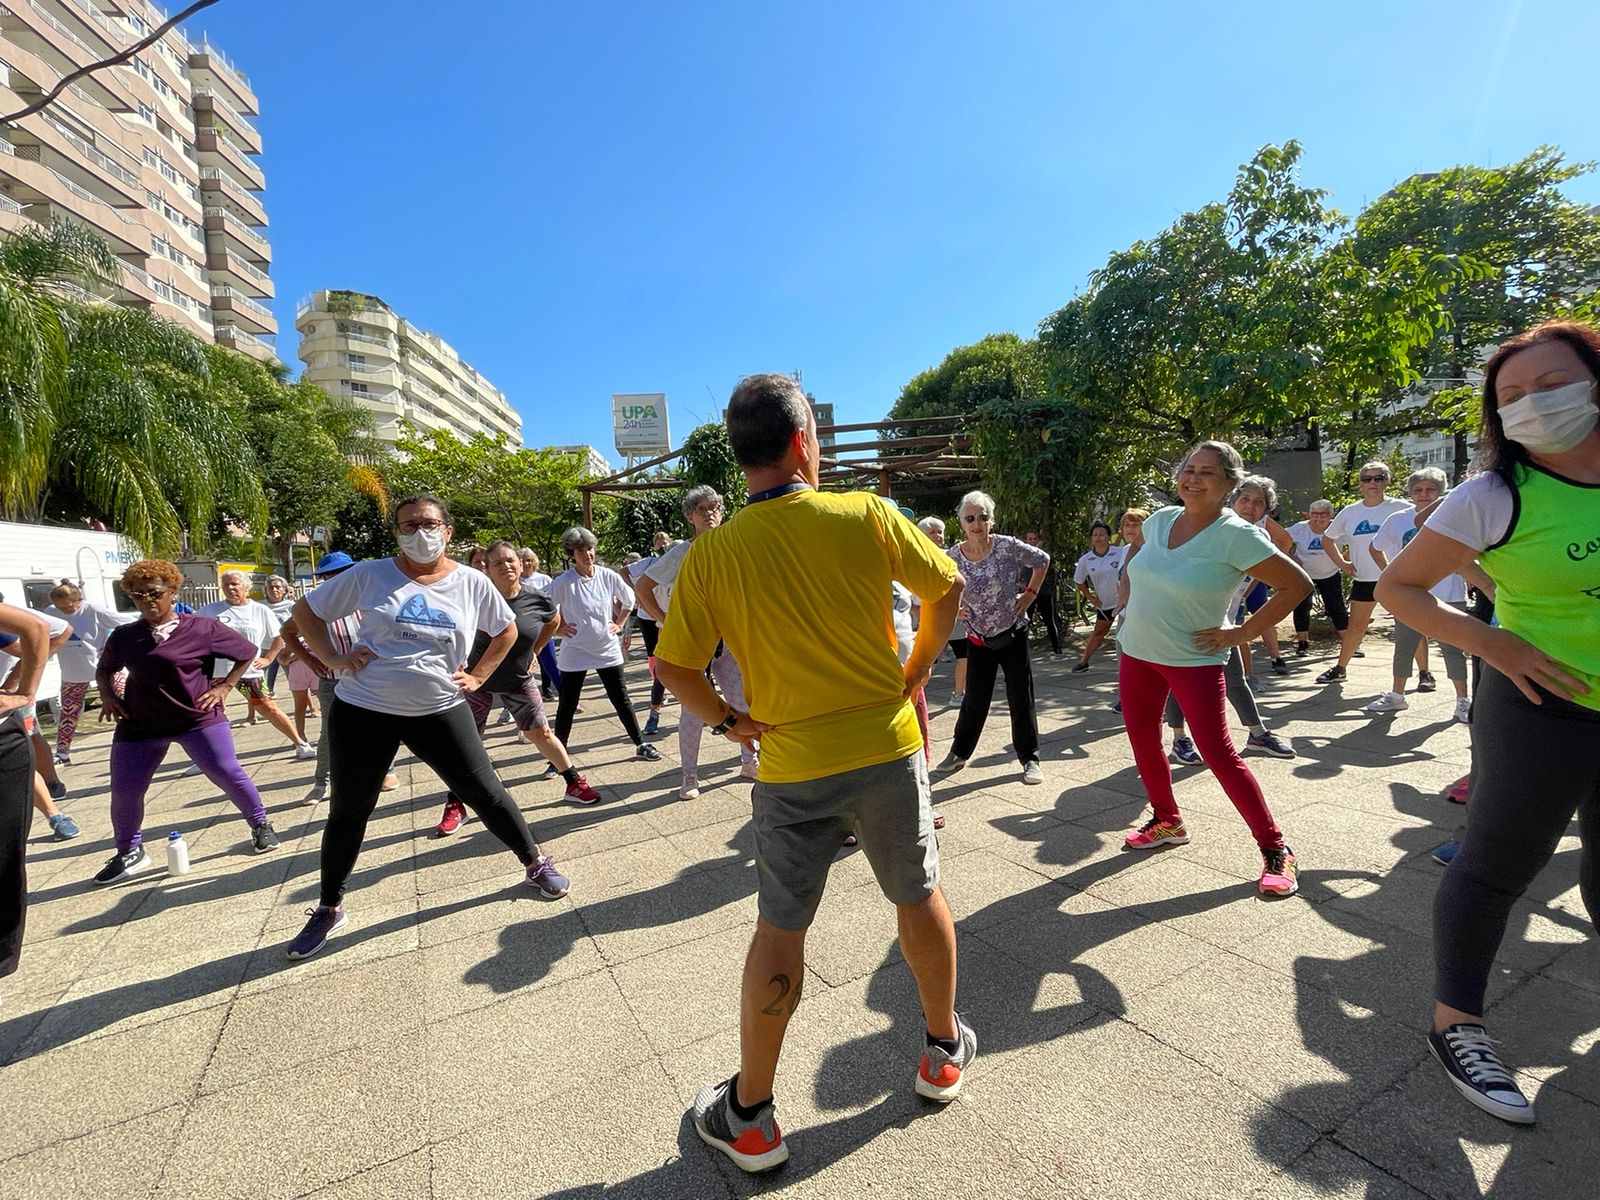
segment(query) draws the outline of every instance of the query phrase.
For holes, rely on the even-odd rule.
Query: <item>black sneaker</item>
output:
[[[736,1077],[727,1081],[702,1088],[689,1111],[695,1130],[703,1142],[726,1155],[742,1170],[753,1173],[768,1170],[780,1165],[789,1158],[788,1147],[776,1122],[774,1104],[770,1099],[758,1109],[753,1119],[745,1120],[732,1111],[730,1096]]]
[[[1437,690],[1437,682],[1431,671],[1424,670],[1419,672],[1418,681],[1416,690],[1420,693],[1429,693]]]
[[[1282,657],[1271,659],[1271,669],[1274,674],[1284,676],[1289,675],[1289,669],[1287,664]]]
[[[270,852],[279,848],[279,842],[270,822],[264,822],[251,828],[253,851],[258,854]]]
[[[1305,657],[1309,652],[1310,647],[1308,642],[1297,642],[1294,653],[1296,657]]]
[[[1319,684],[1325,684],[1344,681],[1347,677],[1346,668],[1336,666],[1330,668],[1317,676],[1315,682]]]
[[[126,853],[114,853],[94,878],[94,882],[99,885],[107,885],[123,881],[146,870],[151,865],[151,860],[142,846],[138,846]]]
[[[654,745],[647,743],[637,744],[635,757],[639,759],[652,762],[661,760],[662,754]]]
[[[1522,1093],[1511,1073],[1505,1068],[1482,1025],[1461,1023],[1450,1026],[1442,1032],[1430,1031],[1428,1040],[1431,1051],[1444,1067],[1452,1083],[1472,1103],[1490,1114],[1512,1123],[1533,1124],[1536,1118],[1533,1106]]]
[[[47,790],[52,800],[64,800],[68,795],[68,789],[62,780],[56,780],[47,782]]]

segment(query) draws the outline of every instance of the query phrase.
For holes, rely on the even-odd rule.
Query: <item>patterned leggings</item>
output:
[[[89,683],[63,683],[61,687],[56,754],[63,756],[68,755],[84,705]]]

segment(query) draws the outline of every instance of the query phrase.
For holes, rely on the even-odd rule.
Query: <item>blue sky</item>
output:
[[[1406,175],[1462,162],[1501,164],[1551,142],[1577,161],[1600,158],[1592,48],[1600,43],[1600,6],[1589,0],[1311,5],[1008,3],[610,3],[224,0],[196,20],[250,76],[260,97],[282,355],[296,366],[295,301],[323,285],[370,291],[445,338],[504,391],[523,416],[527,444],[590,442],[611,457],[610,393],[666,391],[676,439],[714,411],[743,373],[794,369],[843,422],[880,419],[908,379],[956,347],[998,330],[1029,333],[1115,251],[1226,192],[1237,167],[1262,144],[1298,138],[1306,148],[1302,177],[1351,213]],[[1600,204],[1600,177],[1569,185],[1574,198]]]

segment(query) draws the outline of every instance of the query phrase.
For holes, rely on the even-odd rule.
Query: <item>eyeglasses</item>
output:
[[[721,504],[703,504],[698,506],[696,511],[706,515],[720,514],[725,510]]]
[[[409,534],[420,531],[434,532],[445,527],[446,522],[439,520],[422,520],[420,521],[409,521],[399,523],[397,527],[400,532]]]
[[[1363,475],[1359,477],[1361,483],[1387,483],[1388,477],[1383,475]]]
[[[170,589],[162,588],[142,590],[128,590],[127,594],[134,600],[154,601],[168,594]]]
[[[961,521],[968,524],[981,522],[985,523],[991,520],[991,516],[984,514],[979,514],[975,515],[970,514],[961,516]]]

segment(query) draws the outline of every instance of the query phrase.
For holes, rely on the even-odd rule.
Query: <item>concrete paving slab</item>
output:
[[[305,1195],[305,1200],[432,1200],[431,1156],[428,1150],[420,1150],[391,1161],[380,1164]]]
[[[1255,1193],[1257,1200],[1298,1200],[1309,1195],[1345,1200],[1425,1200],[1426,1194],[1325,1137],[1282,1170],[1262,1183]]]
[[[102,1200],[109,1195],[129,1200],[152,1196],[179,1132],[187,1105],[176,1104],[158,1111],[100,1128],[78,1137],[0,1161],[0,1195],[18,1198],[49,1197],[53,1200]]]

